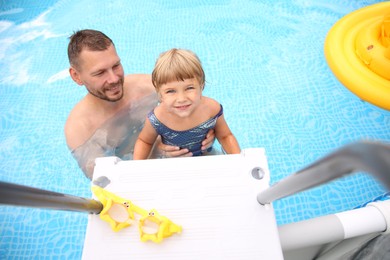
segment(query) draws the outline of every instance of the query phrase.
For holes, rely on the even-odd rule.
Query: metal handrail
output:
[[[303,169],[285,178],[257,195],[257,201],[263,205],[291,195],[314,187],[355,172],[360,171],[366,172],[371,174],[384,184],[390,191],[390,145],[376,142],[358,142],[346,146],[334,152]]]
[[[344,147],[334,152],[320,160],[288,177],[280,181],[264,191],[258,194],[257,199],[260,204],[265,204],[270,203],[275,200],[283,198],[304,190],[314,187],[357,171],[364,171],[370,173],[379,180],[390,190],[390,145],[373,142],[358,142]],[[99,214],[104,206],[98,201],[44,190],[0,181],[0,204],[46,208],[62,210],[82,211],[92,213]]]
[[[78,211],[98,214],[103,210],[103,205],[98,201],[70,195],[49,191],[26,186],[4,182],[0,182],[0,204],[44,208],[62,210]]]

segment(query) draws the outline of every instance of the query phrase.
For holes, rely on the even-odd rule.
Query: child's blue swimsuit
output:
[[[186,148],[196,156],[202,155],[201,146],[202,146],[202,142],[205,138],[209,130],[214,128],[216,124],[217,120],[223,113],[223,109],[222,104],[220,110],[218,114],[197,126],[191,129],[182,131],[177,131],[169,128],[159,121],[155,115],[153,110],[148,114],[148,118],[151,124],[162,138],[162,142],[167,145],[178,146],[181,148]],[[212,146],[206,151],[210,152],[212,150]]]

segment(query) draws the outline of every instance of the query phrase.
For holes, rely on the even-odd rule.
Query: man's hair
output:
[[[96,30],[86,29],[75,32],[69,37],[70,41],[68,45],[68,56],[70,65],[76,68],[79,68],[79,56],[81,52],[85,49],[93,51],[102,51],[107,49],[111,44],[114,45],[112,41],[108,36],[101,32]]]
[[[156,62],[155,67],[152,73],[152,82],[156,89],[157,89],[162,85],[175,80],[182,81],[187,79],[196,78],[200,84],[201,87],[204,88],[205,82],[205,74],[201,64],[200,60],[196,54],[189,50],[179,49],[174,48],[161,54],[160,55]]]

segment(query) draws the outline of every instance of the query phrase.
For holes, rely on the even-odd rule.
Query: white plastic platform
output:
[[[138,161],[122,161],[116,157],[97,158],[94,173],[94,180],[104,175],[112,182],[105,188],[121,197],[131,200],[136,205],[148,210],[153,208],[183,228],[182,233],[166,238],[159,244],[150,241],[141,243],[137,224],[116,232],[112,231],[110,226],[97,215],[90,215],[88,223],[82,259],[225,259],[283,259],[274,213],[272,205],[261,206],[255,198],[259,192],[269,187],[269,172],[264,148],[246,149],[239,155],[222,155],[182,158],[159,159]],[[261,180],[252,177],[252,170],[258,166],[265,175]]]

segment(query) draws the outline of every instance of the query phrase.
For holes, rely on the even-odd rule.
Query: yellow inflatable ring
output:
[[[390,110],[390,1],[368,6],[350,13],[339,20],[329,31],[325,41],[324,51],[326,60],[332,71],[341,83],[360,98],[377,106],[384,109]]]

